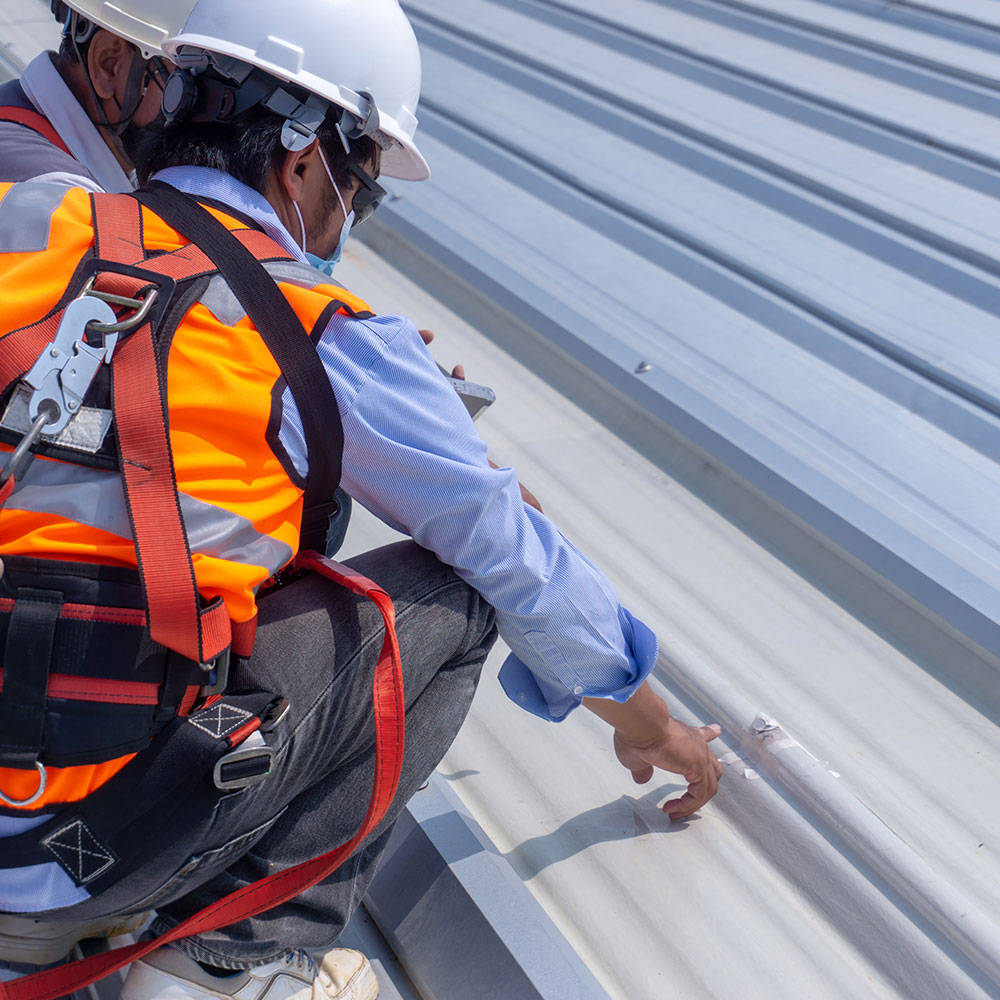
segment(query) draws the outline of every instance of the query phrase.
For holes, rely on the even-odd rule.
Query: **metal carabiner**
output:
[[[80,408],[82,397],[97,371],[110,355],[106,347],[89,347],[84,340],[87,325],[93,321],[112,322],[117,318],[109,304],[92,298],[80,297],[70,302],[65,310],[54,338],[42,351],[35,363],[24,377],[22,382],[33,391],[28,406],[28,419],[35,423],[45,401],[51,402],[55,409],[44,431],[45,437],[51,437],[59,433]],[[64,377],[70,392],[64,390]]]

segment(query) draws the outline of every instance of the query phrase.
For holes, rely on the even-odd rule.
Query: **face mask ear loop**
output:
[[[341,207],[345,222],[348,217],[348,212],[340,191],[334,179],[321,144],[318,144],[318,151],[329,180],[336,194]]]
[[[306,235],[303,218],[297,202],[292,200],[292,204],[299,221],[301,234],[301,249],[303,253],[306,253]]]

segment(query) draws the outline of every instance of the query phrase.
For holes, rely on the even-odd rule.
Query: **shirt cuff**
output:
[[[508,698],[523,709],[547,721],[560,722],[579,706],[585,697],[606,698],[622,703],[629,699],[650,674],[658,657],[658,639],[651,629],[624,608],[619,608],[619,619],[630,659],[631,675],[624,684],[614,690],[577,684],[570,690],[544,692],[532,672],[515,654],[511,653],[504,662],[498,674],[501,686]]]

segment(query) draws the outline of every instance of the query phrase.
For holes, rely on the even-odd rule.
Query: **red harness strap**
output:
[[[375,730],[375,777],[367,812],[357,833],[346,843],[321,856],[276,873],[236,891],[199,912],[156,939],[121,948],[6,983],[0,983],[0,1000],[53,1000],[89,984],[168,943],[188,936],[208,932],[249,918],[292,899],[333,872],[375,830],[392,803],[398,784],[404,752],[405,709],[401,665],[391,598],[375,584],[349,568],[311,551],[297,555],[292,569],[315,571],[374,601],[385,622],[385,636],[374,674],[373,691]]]
[[[216,658],[230,643],[229,617],[220,601],[202,613],[191,557],[181,513],[169,439],[164,380],[160,378],[152,325],[148,322],[120,342],[112,368],[112,407],[117,428],[123,483],[133,531],[138,564],[149,611],[150,634],[153,639],[202,664]],[[100,195],[92,197],[96,255],[101,259],[131,265],[145,262],[140,205],[132,198]]]
[[[49,121],[42,115],[36,111],[10,106],[2,106],[0,110],[0,121],[9,121],[25,126],[38,134],[67,154],[72,156],[70,151]]]

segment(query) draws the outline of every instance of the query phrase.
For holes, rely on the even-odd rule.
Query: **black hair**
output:
[[[280,141],[284,118],[258,105],[225,122],[195,123],[181,121],[147,128],[146,133],[136,152],[135,160],[139,178],[144,183],[157,171],[176,165],[215,167],[263,194],[272,171],[280,167],[286,150]],[[349,167],[370,168],[375,161],[378,147],[370,136],[350,141],[350,153],[346,153],[336,128],[336,109],[332,108],[317,134],[338,188],[349,189],[355,179]]]
[[[76,47],[68,34],[63,34],[61,38],[60,45],[57,51],[57,62],[64,65],[69,64],[78,64],[80,61],[77,54]],[[86,59],[86,53],[89,47],[89,41],[80,46],[81,55]]]

